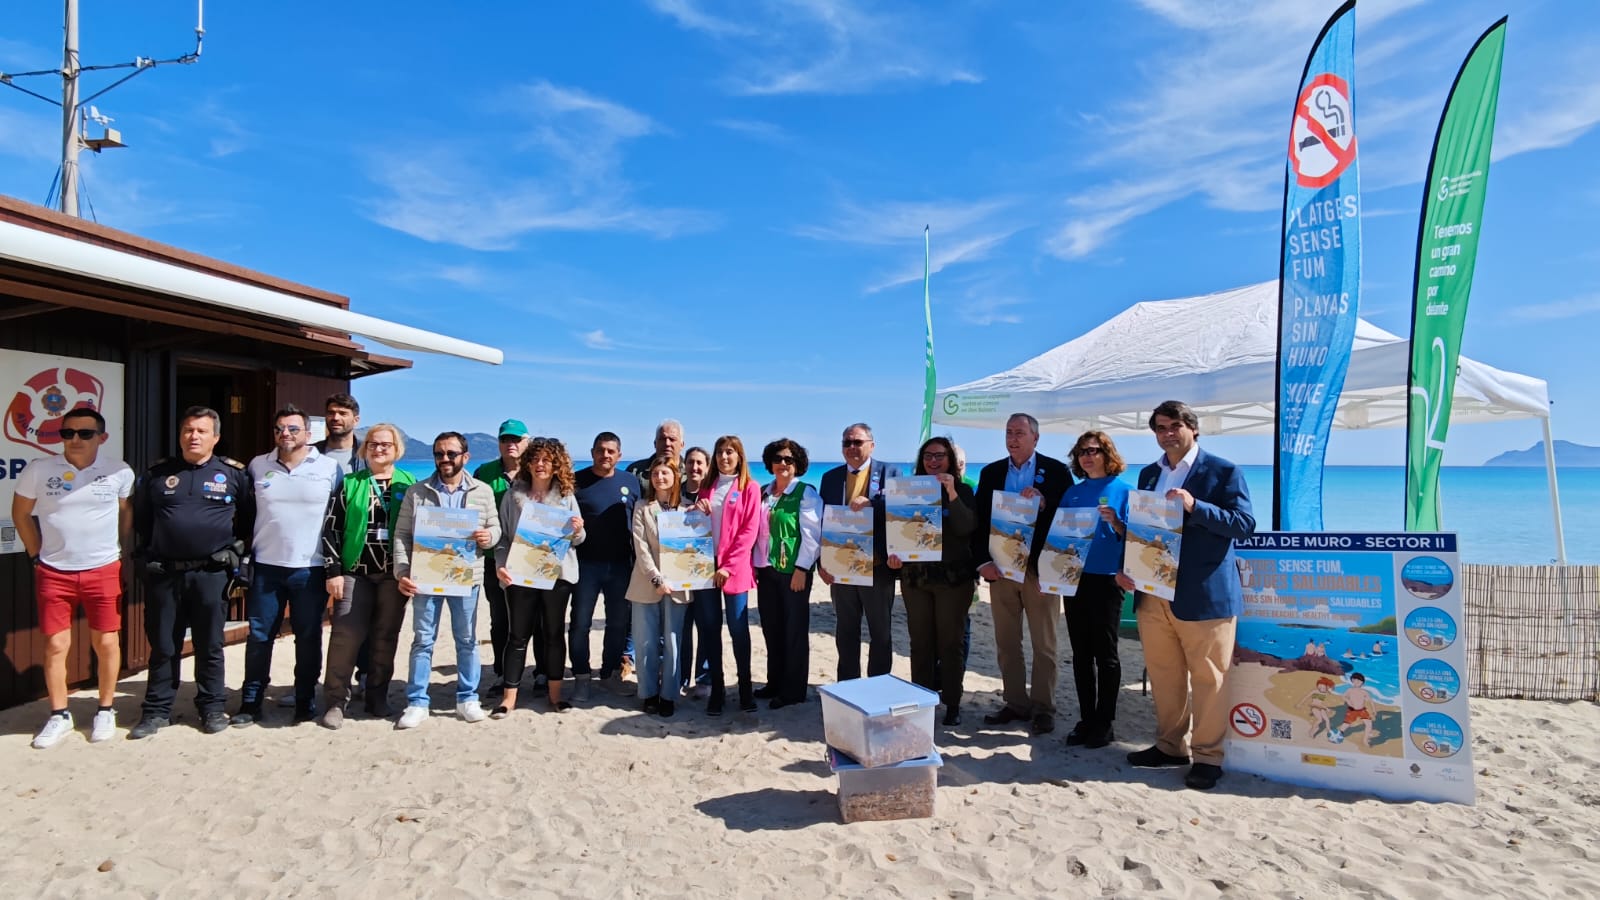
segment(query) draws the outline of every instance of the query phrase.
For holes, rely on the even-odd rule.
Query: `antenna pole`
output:
[[[78,0],[65,0],[64,39],[63,63],[61,72],[62,82],[62,136],[60,210],[67,215],[78,216],[78,161],[81,145],[77,127],[79,74]]]

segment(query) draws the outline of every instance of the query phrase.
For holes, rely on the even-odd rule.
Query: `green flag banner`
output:
[[[1458,73],[1439,123],[1424,189],[1414,281],[1414,298],[1408,405],[1405,527],[1409,531],[1436,531],[1441,528],[1438,480],[1448,431],[1457,365],[1481,230],[1501,74],[1506,20],[1502,18],[1479,38]]]
[[[922,412],[920,435],[920,442],[926,442],[930,437],[936,390],[936,372],[931,314],[930,287],[930,243],[929,228],[925,225],[925,252],[924,297],[926,332],[924,405]]]

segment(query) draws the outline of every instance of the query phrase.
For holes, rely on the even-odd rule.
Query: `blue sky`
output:
[[[88,192],[100,222],[351,297],[356,310],[504,348],[503,368],[417,354],[414,370],[356,382],[368,422],[388,417],[423,435],[447,428],[487,431],[509,414],[583,449],[601,428],[622,433],[625,457],[642,454],[660,417],[683,419],[692,444],[734,431],[754,445],[786,433],[831,460],[844,424],[870,421],[883,458],[908,459],[915,447],[922,383],[922,225],[932,225],[935,336],[942,386],[998,372],[1083,333],[1133,302],[1223,290],[1276,276],[1286,127],[1302,65],[1332,2],[869,2],[865,0],[680,0],[472,4],[473,13],[400,0],[384,4],[212,4],[202,63],[148,72],[97,101],[131,147],[85,160]],[[1478,33],[1511,11],[1493,172],[1464,350],[1482,362],[1549,380],[1556,437],[1600,445],[1600,423],[1581,400],[1600,325],[1600,254],[1592,235],[1600,200],[1600,85],[1590,61],[1600,33],[1589,1],[1363,0],[1358,9],[1356,111],[1365,197],[1363,315],[1392,332],[1407,333],[1420,180],[1449,81]],[[192,45],[193,2],[82,0],[85,64],[177,55]],[[12,90],[0,92],[0,192],[42,203],[55,169],[58,111]],[[0,39],[0,72],[59,63],[60,3],[9,7]],[[1468,465],[1540,438],[1535,422],[1456,427],[1446,462]],[[1334,433],[1331,463],[1402,465],[1403,432]],[[1213,438],[1207,445],[1245,463],[1270,462],[1270,438]],[[1004,453],[998,432],[956,432],[975,461]],[[1155,443],[1143,435],[1122,441],[1132,459],[1155,456]],[[1047,435],[1042,449],[1062,456],[1070,438]]]

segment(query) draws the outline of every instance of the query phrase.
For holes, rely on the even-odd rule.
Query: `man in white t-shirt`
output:
[[[89,739],[94,742],[106,741],[115,734],[114,696],[121,663],[119,640],[123,550],[131,547],[133,472],[122,460],[99,457],[99,447],[108,439],[103,415],[90,408],[71,410],[61,421],[62,454],[32,460],[17,478],[11,516],[33,568],[40,623],[47,640],[44,672],[51,713],[32,745],[38,749],[51,748],[74,729],[67,705],[66,659],[71,647],[71,627],[74,604],[84,607],[98,661],[99,703]]]
[[[252,544],[252,573],[246,609],[250,627],[245,654],[245,671],[239,711],[229,723],[240,728],[261,721],[274,643],[287,611],[295,638],[294,694],[296,723],[315,717],[314,696],[322,662],[322,627],[328,599],[321,546],[322,523],[329,503],[341,480],[339,464],[310,446],[305,412],[289,405],[274,415],[274,451],[256,456],[247,467],[252,478],[256,513]]]

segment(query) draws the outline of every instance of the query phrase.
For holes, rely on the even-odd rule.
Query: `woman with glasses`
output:
[[[722,598],[722,610],[735,659],[740,710],[754,713],[756,704],[752,681],[751,646],[748,613],[748,594],[756,585],[756,565],[766,561],[757,559],[758,545],[766,537],[767,515],[760,486],[751,477],[743,443],[737,436],[725,435],[716,440],[712,454],[716,473],[711,490],[711,511],[715,540],[717,569],[714,576]],[[718,644],[708,656],[712,666],[713,692],[707,711],[712,715],[720,714],[723,680],[719,631]]]
[[[574,476],[571,458],[561,441],[542,437],[532,439],[521,452],[515,477],[499,506],[502,537],[495,551],[496,575],[506,590],[508,628],[503,667],[504,693],[500,704],[489,714],[492,719],[502,719],[515,709],[531,636],[541,632],[546,643],[542,656],[549,703],[553,711],[561,712],[571,708],[571,703],[562,699],[562,684],[566,662],[565,624],[567,607],[580,573],[577,555],[573,549],[584,541],[585,533],[574,490]],[[560,573],[550,588],[536,588],[513,585],[507,562],[525,506],[536,503],[568,510],[567,533],[571,546],[562,560]]]
[[[1080,480],[1065,491],[1060,508],[1098,508],[1101,519],[1095,530],[1075,596],[1063,597],[1081,718],[1066,738],[1067,744],[1100,749],[1115,739],[1113,724],[1121,682],[1118,636],[1124,593],[1114,580],[1121,567],[1129,487],[1117,478],[1127,467],[1109,436],[1096,430],[1080,435],[1071,453],[1071,470]]]
[[[810,595],[813,571],[820,552],[822,503],[818,490],[798,480],[809,468],[805,448],[786,437],[767,444],[763,451],[763,463],[775,479],[762,491],[767,523],[767,540],[757,546],[757,601],[768,658],[766,685],[753,695],[770,699],[771,710],[806,701],[809,666]]]
[[[679,686],[680,640],[692,592],[672,590],[660,569],[662,553],[659,518],[666,511],[699,512],[696,502],[688,501],[683,494],[679,459],[671,455],[658,455],[650,460],[647,475],[652,493],[650,501],[636,504],[631,525],[635,562],[626,596],[632,605],[632,622],[638,690],[643,712],[668,717],[674,715]]]
[[[970,538],[976,524],[974,491],[956,476],[956,450],[947,437],[932,437],[920,447],[914,475],[937,477],[942,486],[943,530],[941,560],[928,562],[905,562],[893,553],[887,559],[890,568],[899,571],[909,634],[912,677],[916,684],[939,692],[945,708],[944,726],[959,726],[965,669],[964,642],[968,609],[974,597],[976,574]]]
[[[325,669],[322,726],[337,730],[343,723],[359,649],[370,639],[368,677],[363,701],[366,713],[377,718],[389,718],[388,690],[393,673],[400,629],[407,608],[391,569],[393,523],[397,521],[401,500],[415,477],[395,464],[403,455],[405,438],[397,426],[383,422],[369,428],[357,451],[366,466],[345,476],[325,515],[322,541],[326,589],[333,602],[331,631]]]

